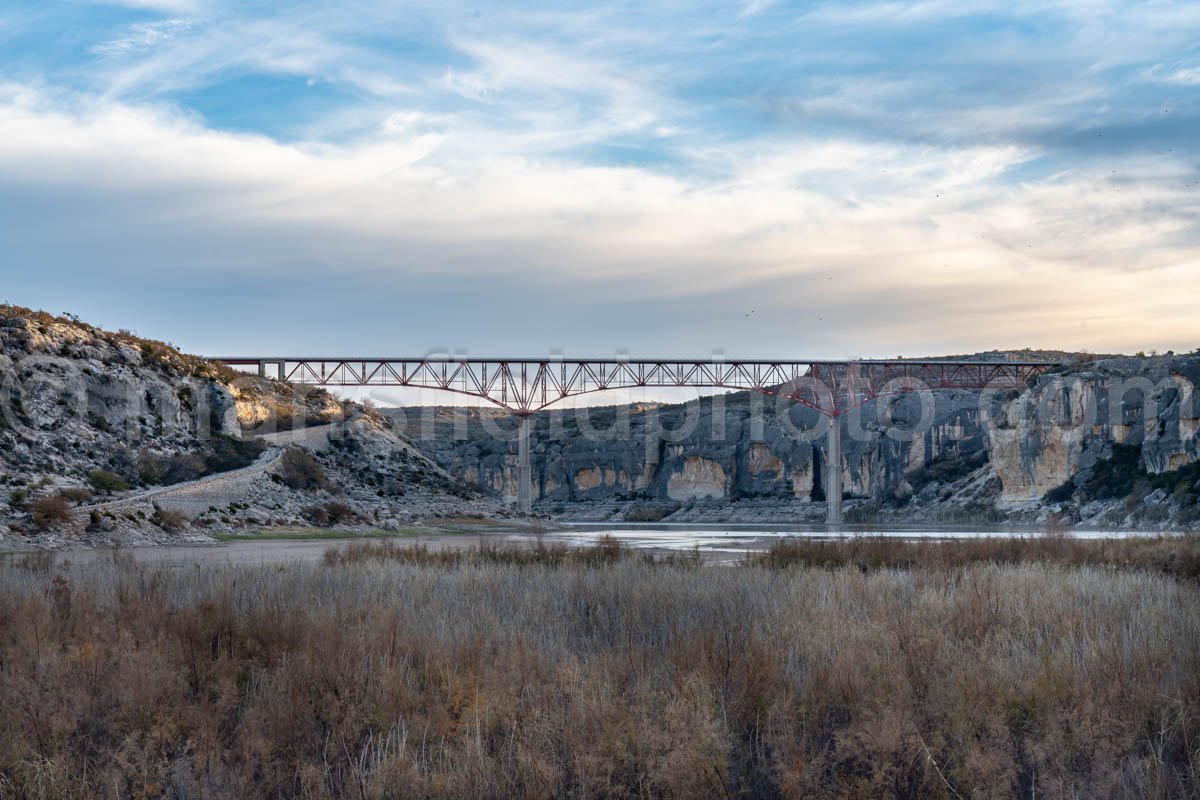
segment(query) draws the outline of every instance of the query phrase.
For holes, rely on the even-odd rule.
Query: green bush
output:
[[[1047,492],[1044,497],[1044,501],[1048,503],[1061,503],[1068,502],[1074,495],[1076,488],[1073,481],[1069,480],[1061,485]]]
[[[1112,444],[1112,458],[1097,461],[1093,468],[1092,476],[1085,485],[1088,496],[1095,499],[1110,499],[1128,496],[1133,490],[1136,482],[1146,474],[1140,465],[1141,448],[1137,446],[1117,444]]]
[[[209,473],[223,472],[244,467],[254,462],[266,450],[266,444],[258,439],[241,439],[222,435],[214,438],[210,443],[209,449],[204,458],[206,468]]]
[[[139,456],[139,477],[144,484],[169,485],[199,478],[206,473],[206,459],[200,455],[193,453],[180,453],[168,455],[159,455],[144,450]]]
[[[116,491],[124,491],[130,488],[127,480],[120,475],[107,470],[98,469],[87,472],[87,478],[95,491],[105,494],[110,494]]]

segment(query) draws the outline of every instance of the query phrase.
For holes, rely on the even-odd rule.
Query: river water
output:
[[[791,537],[826,539],[842,537],[871,536],[935,540],[1005,536],[1037,537],[1046,535],[1044,531],[970,528],[880,528],[848,526],[834,533],[818,525],[783,529],[779,526],[632,524],[595,523],[573,525],[570,529],[539,533],[496,529],[483,532],[440,531],[432,528],[427,535],[408,535],[389,540],[401,546],[418,542],[432,548],[464,549],[480,544],[529,544],[539,540],[549,545],[557,543],[583,547],[603,536],[612,536],[631,548],[662,552],[698,550],[706,562],[726,563],[742,559],[746,554],[766,550],[774,542]],[[125,548],[121,551],[142,562],[275,564],[319,561],[327,550],[344,547],[360,539],[265,539],[257,541],[239,541],[210,545],[176,545]],[[112,557],[112,549],[77,549],[58,553],[57,560],[84,563]],[[1075,538],[1098,538],[1160,535],[1156,532],[1104,531],[1071,531]]]

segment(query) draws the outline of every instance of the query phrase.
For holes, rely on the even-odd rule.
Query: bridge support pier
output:
[[[840,527],[842,523],[842,505],[841,432],[840,417],[831,416],[826,438],[825,459],[825,492],[827,507],[826,526],[833,528]]]
[[[274,367],[274,377],[281,381],[285,380],[285,362],[280,360],[259,360],[257,364],[257,375],[264,378],[268,376],[268,366]]]
[[[530,457],[530,415],[522,414],[519,419],[518,440],[518,509],[523,513],[531,513],[532,507],[532,477]]]

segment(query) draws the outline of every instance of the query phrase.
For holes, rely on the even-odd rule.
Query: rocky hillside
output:
[[[853,521],[1061,523],[1085,527],[1134,526],[1182,528],[1200,524],[1200,445],[1196,433],[1200,397],[1188,390],[1200,380],[1200,354],[1174,356],[1090,358],[1042,378],[1026,392],[936,391],[925,419],[917,396],[882,398],[841,419],[844,454],[841,466]],[[684,405],[607,407],[544,413],[535,416],[531,441],[536,509],[578,519],[775,522],[822,519],[824,442],[814,410],[749,393],[737,393]],[[488,409],[411,408],[391,412],[418,445],[451,474],[499,498],[516,497],[516,449],[512,419]]]
[[[392,527],[434,515],[491,515],[506,513],[495,499],[480,496],[413,449],[374,411],[337,400],[327,393],[236,372],[217,364],[183,354],[168,344],[99,329],[76,320],[0,304],[0,547],[109,542],[171,541],[209,538],[213,532],[282,525]]]

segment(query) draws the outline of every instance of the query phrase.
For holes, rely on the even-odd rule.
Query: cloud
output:
[[[153,11],[172,14],[183,13],[191,13],[201,9],[204,0],[86,0],[95,4],[117,6],[132,9]]]
[[[348,145],[280,144],[266,137],[219,133],[166,109],[78,100],[68,105],[23,87],[7,91],[0,107],[0,204],[8,221],[0,229],[12,252],[36,269],[59,274],[117,268],[136,286],[167,264],[177,264],[181,281],[230,283],[270,279],[295,292],[308,283],[339,275],[371,292],[412,291],[439,281],[448,286],[492,285],[493,308],[472,311],[488,323],[519,307],[530,292],[554,291],[559,305],[596,324],[607,314],[625,331],[647,302],[686,327],[689,308],[731,295],[775,318],[824,314],[843,339],[857,339],[855,319],[869,319],[868,332],[899,348],[932,345],[916,325],[936,307],[940,320],[976,337],[1051,344],[1074,329],[1060,320],[1111,316],[1147,336],[1167,338],[1189,328],[1192,311],[1180,305],[1130,303],[1136,286],[1170,286],[1171,297],[1200,292],[1197,193],[1182,187],[1191,172],[1183,161],[1130,165],[1127,176],[1083,169],[1026,185],[1003,180],[1030,155],[1014,147],[937,148],[818,139],[761,143],[727,153],[728,180],[712,181],[629,167],[602,167],[563,160],[521,157],[479,146],[486,133],[447,119],[400,115],[390,131]],[[734,341],[743,322],[713,313],[719,330]],[[38,207],[58,207],[56,218],[36,216]]]
[[[719,347],[745,354],[823,347],[828,355],[871,354],[871,341],[915,353],[1023,344],[1167,348],[1194,336],[1193,314],[1181,299],[1200,293],[1200,184],[1191,132],[1200,121],[1189,50],[1200,27],[1194,4],[1164,3],[1149,15],[1133,3],[859,2],[790,9],[762,2],[549,10],[512,4],[300,2],[289,4],[154,4],[60,37],[58,21],[38,11],[51,47],[32,48],[0,92],[0,233],[9,263],[24,265],[5,285],[14,295],[81,286],[80,302],[98,302],[101,274],[132,296],[181,298],[177,321],[208,332],[197,297],[285,328],[292,308],[368,340],[541,346],[600,352],[651,341],[682,353]],[[346,349],[345,340],[312,334],[317,349]],[[113,289],[101,310],[127,301]]]
[[[148,23],[141,23],[131,26],[125,36],[95,45],[91,48],[92,52],[106,56],[118,56],[145,49],[168,41],[195,28],[197,23],[190,19],[177,18]]]
[[[1172,73],[1165,78],[1167,82],[1185,86],[1200,86],[1200,67],[1189,67],[1191,68],[1180,69]]]
[[[600,59],[571,55],[559,49],[520,40],[499,41],[459,38],[454,41],[455,48],[475,62],[476,68],[469,71],[447,71],[445,79],[447,87],[472,100],[510,106],[512,115],[531,123],[542,122],[542,115],[552,114],[560,124],[585,115],[590,120],[584,127],[607,134],[617,131],[640,130],[654,124],[661,110],[670,108],[670,101],[656,93],[644,73],[638,79],[619,68]]]
[[[741,16],[746,17],[752,16],[774,4],[775,0],[746,0],[743,5]]]

